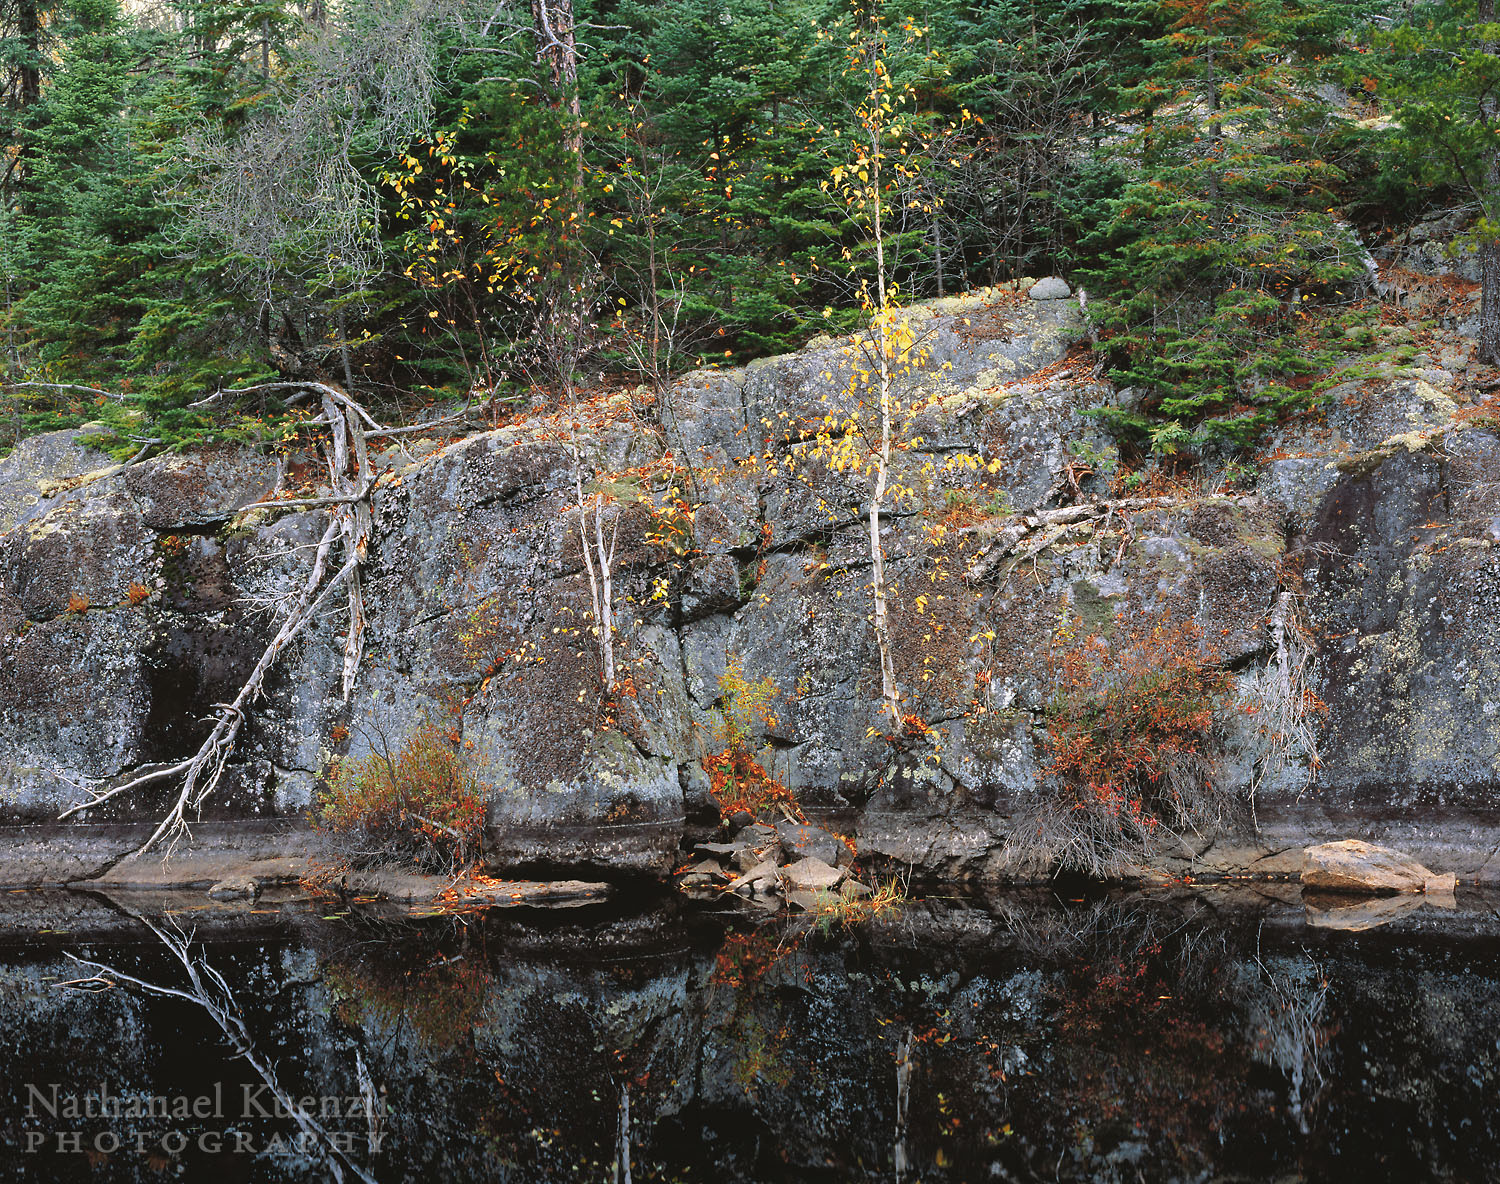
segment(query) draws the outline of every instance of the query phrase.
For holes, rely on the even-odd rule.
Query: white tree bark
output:
[[[60,821],[156,781],[184,777],[177,797],[148,839],[132,855],[138,857],[163,844],[165,860],[190,833],[189,814],[196,814],[219,784],[249,709],[262,693],[266,676],[279,656],[316,621],[338,592],[345,592],[350,620],[344,648],[342,687],[346,701],[352,691],[362,656],[365,619],[360,569],[367,556],[373,517],[369,499],[374,483],[365,440],[365,423],[375,423],[355,401],[338,388],[319,383],[289,384],[319,394],[331,437],[327,457],[333,496],[301,502],[266,503],[268,508],[289,508],[315,504],[330,506],[331,514],[301,589],[286,599],[280,625],[232,702],[217,706],[213,726],[193,757],[141,775],[95,795],[59,814]],[[343,560],[329,576],[336,544]]]

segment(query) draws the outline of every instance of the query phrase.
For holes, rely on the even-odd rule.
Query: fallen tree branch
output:
[[[1166,507],[1176,503],[1170,497],[1141,497],[1085,503],[1025,514],[994,533],[993,540],[975,557],[966,574],[969,581],[981,580],[1014,553],[1015,559],[1012,567],[1038,555],[1078,524],[1103,518],[1107,524],[1112,516],[1123,524],[1127,542],[1133,536],[1126,515],[1129,511]],[[1015,549],[1038,530],[1044,531],[1042,540],[1029,542],[1019,553]],[[1115,562],[1123,555],[1123,546]]]
[[[119,795],[154,781],[169,778],[186,771],[193,762],[190,758],[176,764],[156,770],[138,777],[122,785],[113,788],[83,803],[70,807],[58,816],[59,821],[65,820],[74,814],[91,809]]]
[[[361,569],[366,558],[374,520],[369,498],[375,484],[365,442],[364,422],[375,422],[347,393],[324,383],[261,383],[261,389],[295,387],[319,394],[331,437],[326,456],[332,493],[330,497],[264,504],[269,508],[329,507],[333,510],[301,590],[291,597],[283,620],[233,700],[217,707],[213,728],[191,758],[131,779],[61,813],[60,821],[150,783],[180,775],[184,778],[176,799],[149,837],[133,854],[135,858],[165,843],[164,861],[169,858],[178,843],[189,836],[188,812],[198,812],[220,782],[248,712],[263,690],[265,678],[282,652],[312,624],[337,592],[345,591],[350,619],[345,641],[342,680],[344,699],[351,695],[362,656],[365,621]],[[329,575],[335,544],[342,554],[342,563]],[[258,388],[215,394],[244,393]]]
[[[315,498],[295,499],[270,499],[253,503],[245,507],[244,511],[264,509],[302,509],[349,505],[362,499],[370,493],[368,489],[362,487],[351,494]]]
[[[449,423],[454,423],[467,418],[470,409],[466,408],[435,420],[415,425],[391,428],[382,428],[365,433],[367,439],[383,438],[425,432]]]

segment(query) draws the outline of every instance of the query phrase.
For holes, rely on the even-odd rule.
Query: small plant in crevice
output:
[[[416,729],[393,752],[381,735],[373,752],[359,761],[336,759],[325,786],[316,799],[313,821],[336,852],[354,868],[396,862],[435,873],[455,876],[478,860],[485,812],[485,791],[455,735],[429,723]]]
[[[724,820],[743,812],[757,819],[778,819],[786,816],[797,821],[806,821],[798,803],[788,789],[769,774],[755,758],[751,746],[756,726],[769,727],[777,723],[773,705],[778,691],[769,675],[755,682],[746,677],[739,659],[732,656],[719,680],[722,718],[714,731],[721,750],[703,758],[703,766],[710,779],[710,790]]]
[[[1149,627],[1130,629],[1122,619],[1111,637],[1083,633],[1081,619],[1071,618],[1055,633],[1047,657],[1052,694],[1045,711],[1045,781],[1039,801],[1018,812],[1004,850],[1010,867],[1025,874],[1070,870],[1101,878],[1117,874],[1146,854],[1155,842],[1184,830],[1217,829],[1229,822],[1236,800],[1215,779],[1225,717],[1233,710],[1233,680],[1190,622],[1159,621]]]
[[[1309,785],[1315,779],[1322,764],[1316,718],[1327,713],[1327,706],[1314,689],[1316,643],[1302,603],[1301,580],[1283,564],[1282,589],[1267,620],[1272,642],[1271,657],[1264,667],[1249,677],[1244,690],[1251,703],[1247,710],[1255,719],[1254,755],[1255,762],[1250,791],[1252,795],[1268,779],[1276,779],[1295,763],[1305,765]]]
[[[858,896],[835,893],[820,893],[812,914],[814,929],[821,934],[829,933],[835,926],[846,930],[886,914],[895,912],[910,901],[907,885],[900,876],[892,876],[877,884],[868,896]]]

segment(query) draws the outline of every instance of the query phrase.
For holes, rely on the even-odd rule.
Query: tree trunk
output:
[[[1500,220],[1500,146],[1492,135],[1485,173],[1485,191],[1481,196],[1481,211],[1492,228],[1489,237],[1480,243],[1481,287],[1479,353],[1480,361],[1500,367],[1500,240],[1493,232],[1494,223]],[[1481,112],[1484,125],[1494,131],[1500,131],[1500,100],[1491,92],[1481,101]],[[1476,13],[1479,24],[1492,24],[1496,18],[1495,0],[1479,0]],[[1486,55],[1495,55],[1500,48],[1494,41],[1485,41],[1480,48]]]
[[[872,128],[869,162],[872,229],[876,260],[877,298],[876,324],[882,442],[877,467],[877,477],[870,504],[869,541],[872,563],[873,621],[881,670],[883,704],[891,721],[892,735],[899,734],[901,717],[895,677],[889,626],[883,547],[880,536],[880,514],[888,483],[893,442],[890,310],[887,288],[882,214],[880,126],[878,122],[883,96],[879,89],[878,76],[872,73],[871,108],[876,122]]]
[[[566,144],[567,149],[578,163],[581,186],[582,150],[581,110],[577,80],[577,55],[574,34],[573,0],[530,0],[539,63],[546,63],[557,100],[571,118]]]
[[[18,71],[18,88],[19,104],[23,110],[33,105],[40,99],[41,89],[40,15],[38,0],[18,0],[17,32],[23,48],[23,56]]]
[[[21,47],[16,59],[13,96],[5,102],[5,106],[21,113],[20,118],[10,118],[0,125],[0,191],[7,191],[14,185],[19,186],[25,179],[27,161],[34,151],[21,131],[25,121],[24,112],[39,101],[41,94],[41,22],[38,0],[16,0],[14,39]],[[8,32],[1,23],[0,32]],[[9,163],[3,164],[8,155]]]
[[[338,311],[338,324],[340,357],[344,376],[345,387],[346,391],[354,391],[354,384],[348,338],[345,309],[341,306]]]
[[[932,225],[936,271],[936,279],[937,295],[940,299],[945,296],[945,278],[940,221],[937,210],[935,205],[933,214]]]
[[[1491,239],[1480,244],[1481,280],[1481,295],[1479,353],[1480,359],[1487,364],[1500,366],[1500,241]]]

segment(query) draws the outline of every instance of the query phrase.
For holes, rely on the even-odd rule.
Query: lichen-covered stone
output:
[[[855,831],[862,854],[931,875],[993,877],[1016,810],[1043,792],[1049,660],[1062,622],[1114,641],[1162,622],[1189,622],[1234,673],[1245,706],[1256,706],[1275,658],[1268,621],[1281,596],[1295,595],[1311,623],[1323,769],[1310,790],[1305,752],[1268,774],[1253,715],[1235,716],[1221,775],[1235,794],[1260,777],[1259,835],[1192,837],[1175,871],[1299,873],[1308,841],[1359,831],[1476,878],[1500,879],[1494,793],[1500,782],[1500,642],[1500,439],[1465,422],[1449,380],[1437,372],[1395,373],[1330,399],[1326,421],[1281,438],[1252,495],[1191,494],[1102,505],[1114,444],[1086,411],[1115,397],[1068,356],[1084,329],[1076,303],[991,291],[910,309],[924,351],[898,388],[925,407],[895,456],[880,538],[887,562],[893,666],[906,719],[897,727],[880,710],[880,667],[871,623],[868,481],[820,466],[794,438],[812,417],[847,409],[856,339],[821,339],[793,356],[685,376],[661,397],[659,434],[622,419],[576,441],[586,465],[654,472],[605,511],[615,550],[617,693],[604,696],[571,452],[551,422],[520,423],[453,441],[412,441],[379,454],[374,534],[363,574],[366,653],[357,687],[343,700],[341,608],[279,659],[208,810],[215,818],[303,820],[334,757],[361,760],[429,723],[453,732],[487,791],[486,853],[499,867],[570,866],[666,874],[719,817],[702,760],[725,745],[723,677],[731,662],[776,692],[751,729],[757,759],[835,829]],[[148,459],[123,470],[67,434],[26,442],[0,464],[0,771],[6,817],[36,826],[97,787],[189,754],[264,646],[272,621],[251,609],[295,592],[327,512],[275,512],[255,504],[278,480],[272,458],[245,449]],[[156,816],[170,785],[97,810],[88,825],[130,826]],[[665,531],[655,513],[669,481],[697,510]]]

